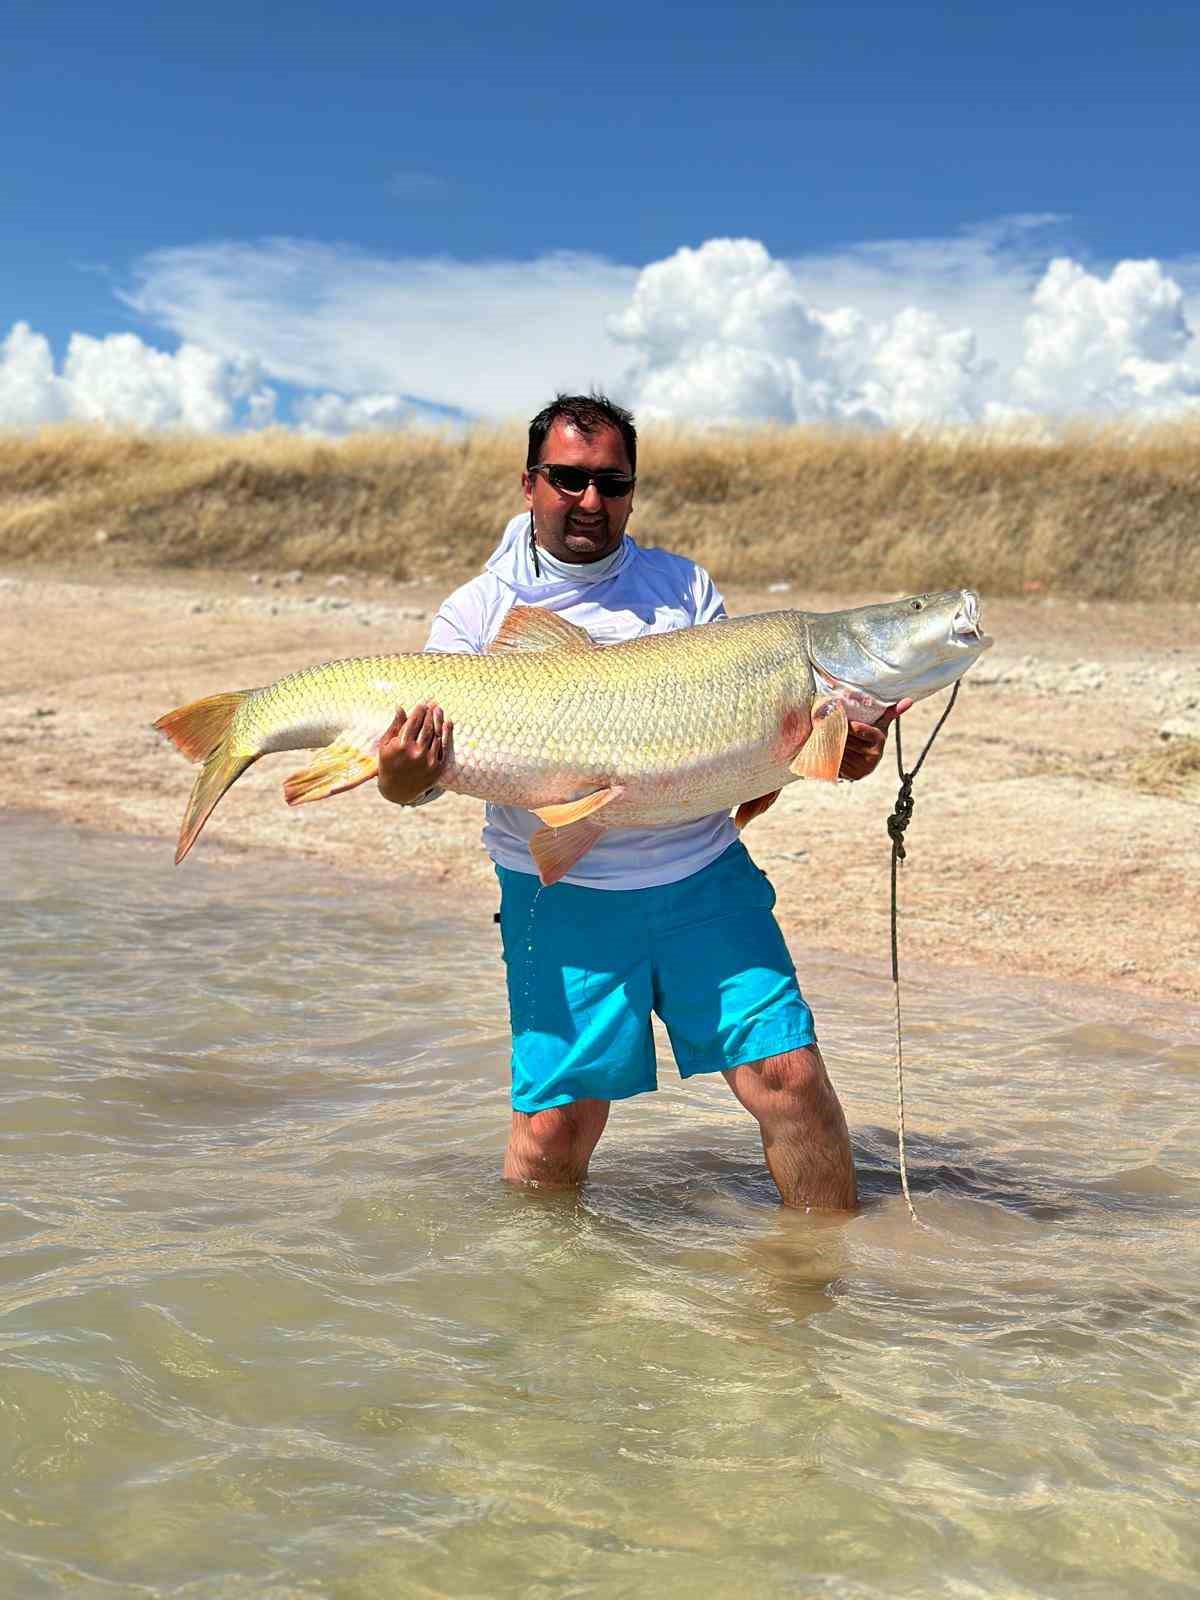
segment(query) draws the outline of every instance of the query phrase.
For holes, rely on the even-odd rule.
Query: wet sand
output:
[[[1200,999],[1200,791],[1143,793],[1130,777],[1136,759],[1159,744],[1159,728],[1200,720],[1200,620],[1195,607],[1081,602],[1041,596],[984,604],[985,625],[998,644],[967,679],[960,700],[920,776],[901,885],[903,962],[913,975],[959,966],[1023,988],[1067,983],[1087,989],[1091,1017],[1144,1017]],[[5,804],[109,831],[157,836],[170,851],[191,783],[191,769],[149,728],[154,716],[202,694],[263,683],[300,666],[331,657],[421,648],[444,587],[361,579],[251,582],[247,574],[9,570],[0,575],[5,660],[0,689]],[[464,919],[489,919],[495,898],[491,867],[479,844],[480,803],[452,796],[414,812],[392,808],[369,786],[324,805],[288,810],[278,784],[299,762],[285,755],[265,759],[224,798],[197,849],[235,874],[243,851],[278,853],[297,876],[310,858],[391,886],[398,906],[453,902]],[[778,888],[780,917],[802,971],[805,953],[843,956],[851,979],[872,987],[887,980],[889,847],[885,824],[897,788],[891,747],[878,773],[856,785],[795,784],[746,832],[746,843]],[[727,590],[730,611],[742,613],[791,605],[823,610],[880,596],[755,590]],[[905,755],[911,765],[943,702],[918,706],[905,720]]]

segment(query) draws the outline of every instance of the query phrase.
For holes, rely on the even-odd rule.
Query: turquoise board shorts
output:
[[[650,1018],[655,1011],[666,1026],[681,1078],[726,1069],[815,1043],[812,1015],[798,988],[794,966],[773,913],[776,892],[739,841],[704,869],[673,884],[630,890],[599,890],[561,882],[542,889],[536,876],[496,866],[502,892],[500,917],[512,1029],[512,1106],[528,1114],[587,1098],[616,1100],[657,1089],[656,1063]]]

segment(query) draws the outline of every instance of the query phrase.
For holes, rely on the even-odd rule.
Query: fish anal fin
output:
[[[558,881],[589,851],[605,830],[588,820],[580,820],[559,828],[547,827],[538,830],[528,842],[542,884],[548,886]]]
[[[838,777],[849,730],[848,718],[841,701],[833,697],[826,697],[815,703],[812,715],[812,730],[804,744],[790,763],[790,770],[798,777],[834,782]]]
[[[536,606],[516,605],[509,610],[487,653],[507,651],[590,650],[598,647],[585,630],[570,622],[557,613]]]
[[[536,816],[551,830],[562,829],[585,819],[623,794],[625,786],[615,785],[594,791],[576,800],[532,808]]]
[[[745,828],[749,823],[769,809],[777,799],[781,791],[777,790],[743,803],[737,809],[734,819],[735,825],[739,830]]]
[[[285,801],[292,806],[319,800],[357,787],[376,775],[378,768],[378,748],[368,749],[342,738],[317,751],[308,766],[288,776],[283,785]]]

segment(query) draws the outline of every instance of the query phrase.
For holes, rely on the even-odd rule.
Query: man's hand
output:
[[[877,766],[885,748],[888,726],[914,703],[911,699],[905,698],[886,710],[875,725],[851,722],[838,778],[854,781],[869,775]]]
[[[409,715],[400,707],[379,745],[378,788],[385,799],[397,804],[410,804],[436,783],[449,752],[453,726],[436,704],[418,704]]]

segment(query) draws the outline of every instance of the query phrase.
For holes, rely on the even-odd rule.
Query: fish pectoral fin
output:
[[[599,648],[584,629],[568,621],[559,614],[535,606],[515,605],[510,610],[488,648],[488,653],[507,651],[590,650]]]
[[[617,785],[600,789],[573,801],[532,808],[535,815],[551,830],[562,829],[585,819],[623,794],[625,786]]]
[[[558,881],[589,851],[605,830],[586,820],[580,820],[559,828],[547,827],[537,830],[528,843],[542,883],[546,887]]]
[[[749,823],[769,809],[778,798],[780,791],[777,790],[743,803],[737,809],[734,819],[735,825],[739,830],[745,828]]]
[[[790,770],[796,777],[833,781],[838,777],[849,730],[848,718],[839,698],[827,697],[815,703],[812,715],[812,729],[808,738],[790,764]]]
[[[365,750],[358,744],[340,738],[318,751],[308,766],[288,776],[283,786],[285,800],[291,806],[318,800],[355,788],[375,776],[378,770],[378,749]]]

